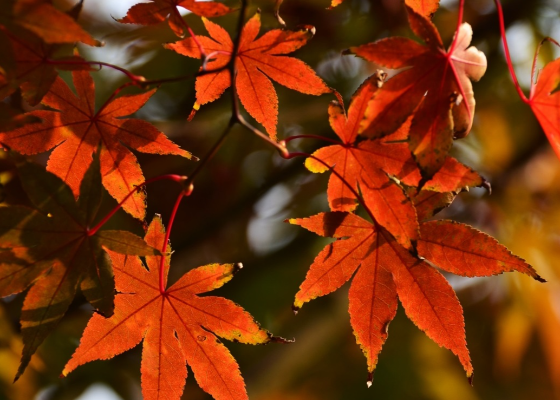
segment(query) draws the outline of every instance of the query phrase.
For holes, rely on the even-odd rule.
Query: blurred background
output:
[[[473,130],[467,138],[456,142],[453,151],[458,159],[482,173],[493,185],[492,195],[478,188],[462,194],[441,216],[468,223],[490,234],[533,265],[549,283],[541,284],[519,274],[470,279],[448,276],[464,307],[467,339],[475,368],[474,387],[469,386],[459,362],[450,352],[437,346],[411,323],[400,308],[377,366],[372,388],[366,389],[367,365],[349,325],[347,287],[305,305],[296,317],[291,310],[292,300],[313,259],[329,240],[282,222],[287,218],[308,216],[328,209],[326,198],[327,176],[307,173],[301,159],[283,161],[272,147],[247,131],[236,126],[214,159],[197,178],[193,195],[183,201],[170,239],[173,249],[170,283],[192,268],[213,262],[242,262],[245,268],[228,284],[212,294],[228,297],[243,306],[269,331],[297,341],[289,345],[250,346],[226,343],[239,363],[251,400],[401,399],[422,400],[491,400],[560,399],[560,166],[532,112],[518,97],[504,61],[495,6],[491,0],[466,0],[465,19],[474,29],[473,45],[487,54],[488,72],[474,87],[477,107]],[[67,399],[94,400],[140,399],[140,346],[111,360],[89,363],[61,380],[60,371],[73,352],[93,310],[79,295],[60,325],[47,339],[20,380],[12,385],[20,354],[19,317],[23,294],[0,301],[0,399]],[[341,50],[389,36],[412,36],[401,0],[347,0],[334,10],[326,10],[330,0],[285,0],[280,13],[290,29],[302,24],[315,25],[317,34],[295,56],[307,62],[348,101],[352,93],[376,67],[351,56],[341,56]],[[135,1],[85,0],[80,22],[94,37],[105,42],[104,48],[78,47],[85,59],[110,62],[151,79],[196,73],[200,63],[167,50],[160,45],[177,40],[166,23],[153,28],[115,23]],[[187,80],[162,86],[137,116],[152,122],[178,144],[200,157],[213,145],[231,116],[229,95],[201,108],[192,122],[185,121],[194,103],[194,80]],[[533,53],[544,35],[560,39],[560,3],[556,0],[504,0],[505,21],[514,65],[523,89],[528,93]],[[275,84],[279,98],[279,139],[300,133],[335,137],[328,124],[327,107],[333,96],[308,97]],[[147,179],[164,173],[189,174],[196,164],[179,158],[137,154]],[[179,187],[161,181],[148,187],[148,216],[160,213],[166,222]],[[450,43],[456,26],[458,1],[444,0],[434,19],[446,44]],[[97,88],[98,106],[126,79],[120,73],[105,68],[93,74]],[[25,196],[8,161],[3,160],[1,177],[6,204],[24,202]],[[262,9],[263,31],[278,28],[272,0],[252,0],[248,15]],[[183,398],[192,400],[211,398],[197,386],[190,369]],[[108,224],[142,233],[142,226],[121,211]],[[324,143],[307,139],[290,142],[291,150],[313,151]],[[548,44],[541,49],[539,67],[560,56],[560,50]],[[197,34],[207,34],[199,18],[185,13],[187,21]],[[237,14],[213,20],[234,33]],[[116,204],[105,193],[102,216]],[[56,1],[63,11],[71,7],[72,2]],[[45,164],[46,153],[35,159]],[[239,3],[226,1],[232,7]]]

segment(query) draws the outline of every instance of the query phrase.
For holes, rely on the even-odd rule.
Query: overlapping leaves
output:
[[[35,106],[39,103],[57,77],[56,69],[91,69],[80,56],[74,55],[67,56],[56,54],[65,43],[72,43],[79,41],[91,45],[100,45],[75,22],[82,8],[82,2],[78,3],[65,14],[53,7],[49,0],[10,0],[6,6],[0,10],[0,99],[4,98],[20,87],[24,99],[31,105]],[[59,28],[64,25],[64,29]]]
[[[93,360],[111,358],[143,342],[141,373],[142,377],[142,391],[145,399],[180,399],[187,374],[186,363],[190,366],[200,387],[217,399],[239,400],[248,398],[238,365],[227,349],[216,337],[251,344],[264,344],[274,339],[270,333],[260,328],[253,318],[238,305],[224,298],[198,295],[219,288],[230,280],[238,267],[232,264],[213,264],[193,269],[162,293],[159,286],[161,256],[147,256],[145,266],[139,258],[109,252],[114,266],[116,287],[119,292],[115,300],[115,314],[109,319],[96,313],[88,323],[78,348],[62,372],[65,376],[78,366]],[[150,225],[145,238],[146,242],[153,247],[162,248],[165,240],[165,229],[157,216]],[[170,250],[168,246],[163,275],[164,286],[166,286]]]
[[[147,3],[140,3],[136,4],[129,9],[126,16],[118,21],[124,23],[148,25],[155,25],[167,20],[170,27],[178,36],[182,37],[185,33],[185,25],[179,12],[177,7],[181,7],[187,9],[197,15],[209,18],[221,16],[234,11],[221,3],[210,1],[180,0],[152,0]]]
[[[80,185],[89,166],[92,162],[92,155],[100,145],[100,164],[103,185],[114,198],[121,201],[145,180],[135,156],[126,146],[145,153],[178,155],[192,159],[191,153],[181,149],[149,123],[138,119],[122,119],[118,117],[128,116],[143,106],[156,90],[140,94],[123,96],[113,100],[95,112],[95,91],[93,79],[87,71],[73,71],[73,80],[78,96],[75,95],[61,78],[57,78],[42,102],[56,111],[38,110],[25,114],[41,119],[41,123],[30,124],[12,131],[0,132],[0,142],[23,154],[36,154],[55,148],[49,159],[47,170],[57,175],[67,183],[76,197],[80,194]],[[138,190],[124,203],[123,208],[137,218],[143,218],[145,214],[145,194]]]
[[[49,44],[58,43],[71,43],[79,41],[91,45],[98,45],[99,43],[94,39],[76,22],[72,16],[61,11],[54,7],[51,0],[4,0],[0,12],[0,30],[8,30],[17,31],[21,28],[34,33],[44,40],[44,42]]]
[[[306,161],[307,168],[314,172],[323,172],[332,169],[327,193],[330,207],[333,211],[353,211],[357,206],[356,195],[360,189],[364,201],[378,223],[389,231],[401,245],[409,249],[418,238],[418,226],[416,212],[413,205],[402,184],[412,187],[417,186],[422,178],[406,143],[411,126],[411,117],[395,132],[383,139],[356,141],[359,134],[369,127],[367,115],[378,91],[382,91],[382,77],[376,74],[365,81],[358,89],[352,99],[346,116],[341,105],[333,102],[329,108],[329,119],[332,128],[342,141],[340,145],[326,146],[316,151]],[[445,163],[434,177],[424,185],[424,189],[436,192],[457,192],[467,187],[480,186],[484,180],[478,174],[451,157],[447,157]]]
[[[332,91],[310,67],[298,59],[284,56],[302,47],[313,36],[314,27],[305,27],[298,31],[274,29],[257,38],[261,26],[259,14],[255,14],[243,28],[235,62],[236,71],[235,88],[241,102],[250,115],[263,125],[272,139],[276,139],[277,132],[276,128],[278,116],[278,99],[271,79],[291,89],[310,95],[320,95]],[[206,53],[212,55],[206,65],[207,70],[219,70],[219,72],[205,74],[197,78],[195,86],[196,90],[196,101],[193,112],[203,105],[218,99],[231,84],[230,72],[225,68],[232,54],[234,44],[230,36],[222,27],[207,20],[203,19],[206,28],[211,37],[196,36],[197,41],[202,45]],[[187,57],[202,58],[198,45],[192,37],[180,41],[165,46]]]
[[[406,38],[392,37],[349,49],[352,53],[388,68],[404,70],[386,82],[382,90],[378,91],[367,116],[371,124],[371,129],[366,129],[362,134],[368,137],[381,137],[393,132],[413,113],[408,144],[425,178],[433,176],[444,163],[451,146],[454,137],[464,137],[470,131],[474,116],[475,103],[471,80],[480,80],[486,69],[486,58],[483,53],[469,46],[472,36],[472,28],[467,23],[463,23],[457,32],[449,50],[445,50],[439,33],[433,23],[425,16],[408,7],[409,22],[414,33],[424,41],[425,46]]]
[[[21,365],[18,372],[18,376],[22,373],[36,349],[63,316],[74,298],[78,287],[93,306],[106,315],[113,314],[114,280],[110,261],[103,247],[125,254],[150,255],[159,253],[140,238],[130,232],[101,230],[90,236],[89,231],[96,219],[102,193],[98,162],[92,163],[81,186],[79,199],[76,201],[70,187],[57,177],[38,165],[24,162],[17,167],[21,182],[35,209],[22,206],[0,207],[0,293],[2,297],[30,288],[25,298],[21,319],[24,346]]]
[[[418,242],[418,255],[414,255],[399,244],[391,234],[377,224],[373,224],[354,214],[343,212],[329,212],[302,219],[291,219],[290,223],[299,225],[317,234],[338,239],[323,249],[315,259],[295,298],[294,307],[299,308],[308,301],[335,291],[353,277],[349,295],[349,309],[351,324],[358,342],[366,357],[370,375],[376,367],[379,352],[387,338],[388,326],[396,313],[398,297],[408,317],[435,342],[449,349],[458,357],[468,376],[472,377],[473,369],[466,345],[462,308],[452,288],[433,265],[445,271],[464,276],[487,276],[512,271],[521,272],[543,281],[529,264],[512,254],[494,239],[466,225],[449,221],[439,221],[425,222],[420,225],[420,238]]]

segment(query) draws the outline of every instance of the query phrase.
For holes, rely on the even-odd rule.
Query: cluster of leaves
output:
[[[155,0],[133,6],[119,23],[153,25],[165,21],[181,40],[164,46],[182,55],[203,60],[195,82],[196,100],[190,119],[200,107],[219,98],[230,86],[233,93],[231,121],[222,139],[237,122],[278,148],[284,158],[306,156],[305,166],[312,172],[331,172],[327,192],[330,211],[306,218],[288,220],[317,234],[338,239],[320,252],[296,295],[294,309],[315,298],[333,292],[353,277],[349,295],[350,324],[368,362],[369,384],[399,298],[408,317],[433,340],[456,354],[470,379],[474,373],[466,343],[462,309],[453,290],[438,269],[471,278],[517,271],[543,281],[531,266],[489,236],[465,224],[431,218],[469,187],[490,186],[481,176],[449,155],[454,140],[467,136],[473,124],[475,101],[471,81],[480,79],[487,68],[485,55],[471,46],[472,28],[462,21],[462,7],[454,39],[447,51],[431,17],[437,11],[439,1],[405,1],[410,28],[423,43],[397,36],[351,48],[347,51],[394,72],[390,78],[380,69],[359,87],[345,112],[341,96],[302,61],[287,55],[304,46],[316,31],[309,25],[296,30],[273,29],[260,36],[260,14],[253,15],[243,26],[247,1],[242,1],[236,38],[208,19],[235,11],[220,3],[189,0]],[[0,98],[20,96],[31,106],[46,106],[23,114],[4,102],[0,103],[0,143],[17,161],[17,172],[33,208],[20,205],[0,207],[0,294],[6,296],[27,290],[21,316],[24,348],[16,379],[22,374],[35,351],[64,315],[79,289],[98,312],[91,318],[78,348],[62,375],[91,360],[111,358],[143,342],[142,365],[142,390],[145,398],[180,398],[189,363],[200,387],[217,399],[243,399],[248,397],[236,361],[216,337],[252,344],[286,341],[260,328],[250,315],[233,302],[220,297],[198,297],[228,282],[240,265],[214,264],[193,269],[168,288],[167,277],[171,252],[168,241],[175,213],[183,197],[191,195],[193,178],[221,144],[221,138],[191,176],[160,176],[183,185],[166,231],[158,216],[152,220],[143,239],[129,232],[101,229],[112,214],[98,218],[103,186],[127,213],[143,222],[146,218],[145,178],[133,151],[197,159],[145,120],[126,118],[142,107],[157,89],[119,97],[120,90],[133,85],[143,89],[173,80],[148,81],[121,68],[84,59],[64,45],[78,41],[93,46],[101,45],[76,23],[82,2],[66,13],[55,8],[50,0],[10,0],[0,13]],[[312,95],[333,94],[338,98],[328,107],[329,123],[340,140],[311,154],[288,152],[288,139],[277,142],[278,100],[271,79],[293,90]],[[560,153],[558,122],[560,108],[558,59],[546,67],[525,101],[531,106],[556,151]],[[129,80],[95,110],[95,88],[90,72],[104,65],[122,71]],[[210,37],[195,35],[178,12],[181,6],[202,17]],[[33,155],[52,150],[45,169],[16,155]],[[237,101],[267,132],[263,133],[242,118]],[[71,69],[75,94],[56,71]],[[342,2],[333,0],[331,8]]]

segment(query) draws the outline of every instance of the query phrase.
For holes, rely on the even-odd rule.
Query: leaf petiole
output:
[[[46,59],[45,62],[46,64],[57,65],[86,65],[97,66],[100,68],[97,71],[101,70],[103,66],[110,68],[123,73],[129,79],[133,82],[137,83],[141,83],[146,81],[145,77],[138,75],[132,73],[124,68],[108,63],[100,61],[73,60],[69,60],[59,59],[61,60],[53,59]]]
[[[505,30],[503,10],[501,4],[499,0],[494,0],[498,12],[499,18],[500,30],[507,64],[510,74],[516,89],[520,97],[525,104],[530,104],[530,100],[526,96],[519,85],[511,59],[508,45]]]
[[[533,97],[535,88],[536,88],[536,81],[535,77],[537,60],[540,50],[543,44],[548,41],[556,45],[556,46],[560,47],[560,43],[557,42],[557,41],[550,37],[546,37],[541,40],[535,52],[535,54],[533,60],[531,72],[531,84],[529,100],[530,100],[530,102]]]

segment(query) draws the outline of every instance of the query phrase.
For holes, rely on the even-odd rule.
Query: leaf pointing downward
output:
[[[142,391],[145,399],[180,399],[187,373],[186,363],[190,366],[199,385],[216,399],[240,400],[247,399],[244,383],[237,364],[225,346],[218,340],[217,336],[250,344],[268,343],[272,337],[268,332],[260,328],[250,315],[239,306],[229,300],[219,297],[199,297],[200,294],[220,287],[231,279],[237,268],[231,264],[220,265],[212,264],[191,270],[163,293],[159,289],[159,264],[161,256],[146,257],[146,267],[138,257],[131,257],[109,252],[114,265],[116,288],[120,293],[115,298],[115,314],[110,319],[94,313],[85,330],[78,348],[64,369],[63,375],[67,375],[77,367],[92,360],[107,359],[130,349],[143,341],[141,373],[142,377]],[[148,244],[161,249],[165,236],[165,231],[160,219],[156,217],[150,225],[145,239]],[[164,279],[167,280],[170,249],[168,248],[165,265]]]
[[[449,349],[457,356],[468,376],[472,377],[473,369],[466,343],[462,308],[452,288],[442,275],[428,261],[448,271],[465,276],[488,276],[510,271],[523,272],[538,280],[542,280],[528,264],[513,255],[494,240],[470,227],[445,221],[433,221],[422,224],[421,238],[418,243],[418,251],[427,261],[410,253],[385,229],[373,225],[356,215],[344,212],[321,213],[308,218],[288,220],[292,224],[299,225],[322,236],[335,237],[336,241],[326,246],[315,259],[295,297],[294,307],[299,309],[304,303],[337,290],[354,275],[349,292],[349,310],[351,324],[358,343],[367,359],[368,371],[372,373],[377,363],[378,354],[387,338],[388,325],[395,316],[398,296],[408,317],[435,342]]]

